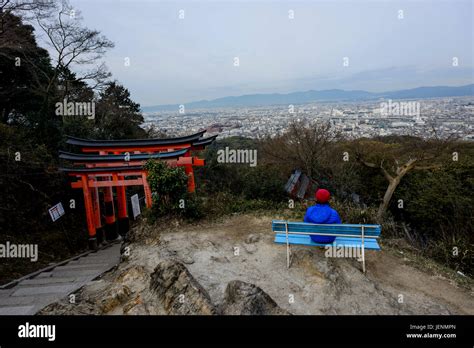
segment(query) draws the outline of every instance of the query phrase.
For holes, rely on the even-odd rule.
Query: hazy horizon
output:
[[[238,98],[239,97],[251,96],[260,95],[269,95],[273,94],[280,95],[285,95],[297,93],[302,93],[314,91],[315,92],[337,90],[348,92],[358,92],[356,91],[365,92],[378,93],[391,92],[395,92],[399,90],[382,91],[372,92],[373,91],[344,89],[333,88],[335,89],[321,90],[310,90],[290,91],[286,93],[277,93],[279,92],[271,93],[257,93],[247,94],[231,95],[210,99],[206,99],[189,101],[187,104],[191,103],[207,101],[211,102],[216,100],[229,97],[233,98],[234,97]],[[461,87],[470,86],[474,85],[474,82],[466,85],[460,85],[446,86],[448,85],[440,86],[442,85],[434,86],[421,86],[405,89],[408,90],[422,88],[452,87]],[[141,105],[141,106],[146,108],[158,106],[179,105],[177,104],[157,104],[155,105],[145,105],[147,106]],[[429,98],[437,98],[435,97],[426,97]],[[413,99],[417,99],[415,96]]]
[[[459,86],[474,83],[473,60],[473,5],[471,1],[361,1],[319,1],[311,2],[257,1],[252,3],[244,0],[227,2],[205,1],[153,1],[71,0],[71,4],[81,12],[85,25],[92,29],[97,29],[115,43],[115,48],[108,52],[104,60],[115,79],[130,90],[132,98],[145,107],[154,105],[175,104],[249,94],[288,93],[311,90],[341,89],[380,92],[429,86]],[[235,57],[239,58],[240,66],[234,66]],[[344,67],[344,57],[348,58],[349,65]],[[458,66],[453,66],[453,57],[457,58]],[[124,64],[126,57],[130,62],[129,67]]]

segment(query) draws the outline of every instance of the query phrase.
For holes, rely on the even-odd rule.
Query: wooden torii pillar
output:
[[[188,178],[187,188],[189,193],[195,192],[195,186],[194,173],[192,164],[192,160],[191,163],[184,166],[185,168],[185,172]],[[185,157],[191,157],[191,155],[188,151],[184,156]]]
[[[119,234],[123,236],[129,231],[129,225],[130,225],[129,221],[127,205],[126,186],[116,186],[117,194],[118,216],[118,224]],[[117,180],[123,180],[126,178],[121,175],[116,175]]]
[[[112,186],[108,186],[104,188],[105,217],[106,223],[105,230],[106,240],[115,240],[118,236],[117,230],[117,226],[115,214],[113,194]]]
[[[126,190],[126,186],[117,185],[116,188],[117,197],[118,219],[118,230],[119,234],[123,236],[129,231],[129,227],[130,223],[129,222],[127,205]],[[115,183],[119,180],[123,180],[126,178],[122,175],[113,174],[113,179]],[[120,152],[116,151],[113,153],[116,155],[120,155]]]
[[[81,179],[83,190],[84,199],[87,225],[89,237],[89,246],[92,250],[97,248],[96,225],[94,214],[93,200],[92,198],[91,191],[88,184],[88,175],[81,175]]]
[[[100,200],[99,191],[97,187],[91,187],[90,189],[92,201],[92,205],[94,210],[94,218],[96,231],[96,235],[97,243],[98,245],[104,242],[105,240],[104,230],[103,229],[101,215]],[[93,180],[95,183],[97,180],[95,177]]]
[[[152,204],[152,193],[149,185],[147,179],[147,173],[145,172],[142,173],[143,184],[145,196],[145,200],[146,206],[147,208],[151,208]]]

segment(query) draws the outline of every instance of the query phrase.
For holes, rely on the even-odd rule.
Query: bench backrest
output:
[[[305,234],[309,235],[313,234],[318,235],[338,236],[351,237],[362,237],[362,231],[364,231],[364,238],[378,238],[381,233],[381,226],[372,224],[315,224],[300,222],[293,222],[282,220],[272,220],[272,230],[276,233],[286,233],[286,228],[288,228],[288,234]]]

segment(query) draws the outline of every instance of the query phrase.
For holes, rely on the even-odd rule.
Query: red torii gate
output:
[[[143,166],[148,159],[156,159],[165,161],[172,166],[183,166],[188,177],[188,192],[194,192],[195,186],[193,166],[204,166],[204,160],[191,155],[191,151],[198,151],[203,149],[214,141],[217,136],[201,139],[205,131],[191,135],[178,138],[122,140],[88,140],[68,136],[67,143],[73,145],[80,146],[83,154],[78,154],[61,151],[59,158],[75,163],[73,168],[59,168],[78,181],[70,183],[72,188],[82,188],[84,197],[90,248],[97,248],[98,239],[102,243],[102,226],[99,189],[103,190],[104,196],[106,225],[105,230],[106,239],[112,240],[117,238],[115,212],[113,200],[113,187],[116,187],[118,211],[118,224],[120,233],[124,234],[128,229],[129,223],[126,196],[126,186],[140,185],[144,187],[146,207],[152,207],[152,194],[147,181],[147,173]]]

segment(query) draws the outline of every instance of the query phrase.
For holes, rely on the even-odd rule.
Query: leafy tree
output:
[[[95,121],[98,128],[98,137],[102,139],[116,139],[137,138],[146,137],[146,133],[140,126],[144,121],[143,117],[140,112],[140,105],[132,101],[130,97],[130,92],[124,87],[116,82],[110,82],[100,95],[96,105],[96,116]]]
[[[11,13],[5,13],[1,14],[2,22],[2,29],[0,33],[0,106],[1,122],[6,123],[11,122],[22,123],[26,126],[35,126],[39,120],[29,116],[38,113],[45,97],[45,87],[53,75],[53,70],[48,52],[44,49],[38,46],[34,34],[34,28],[22,22],[21,18]]]

